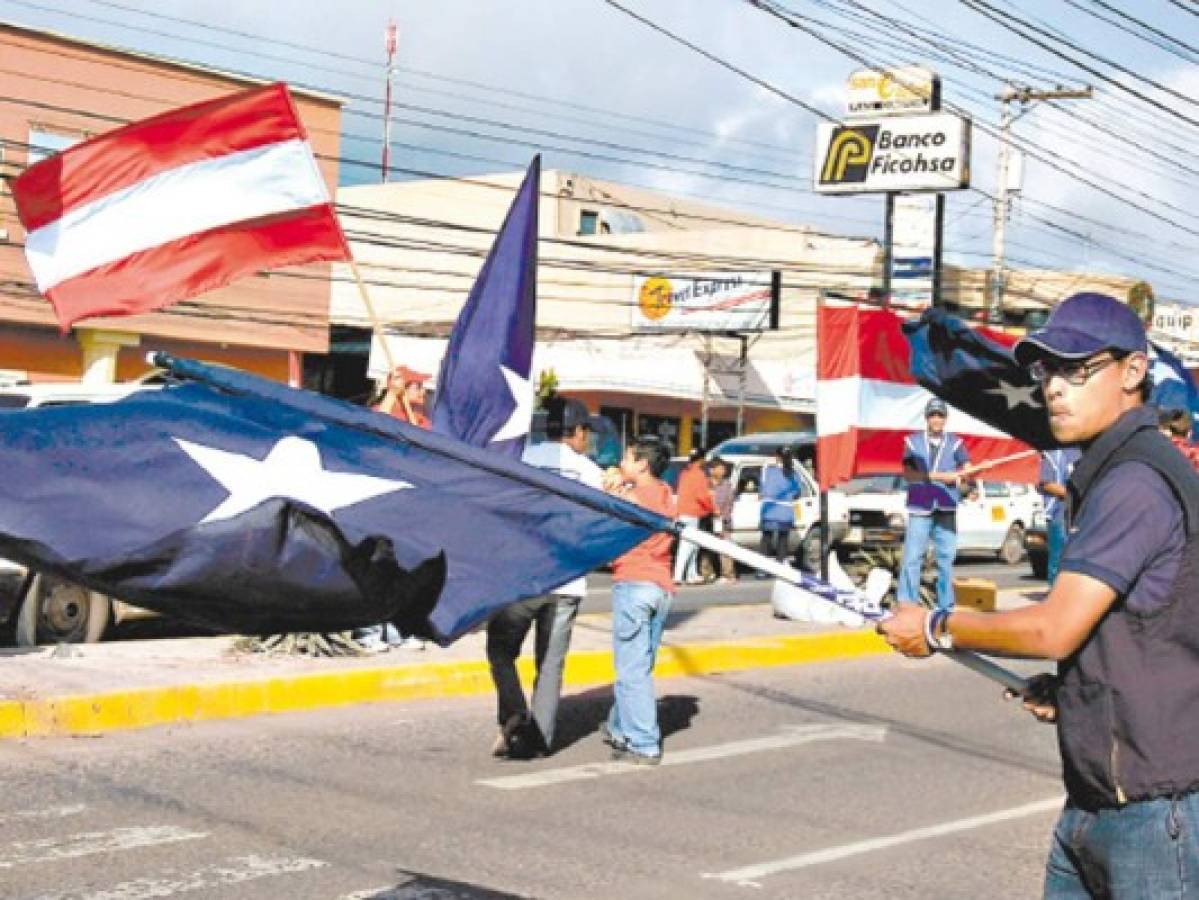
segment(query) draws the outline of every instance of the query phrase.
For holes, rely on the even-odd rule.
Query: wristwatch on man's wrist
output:
[[[952,610],[945,609],[935,609],[927,616],[925,622],[925,638],[930,650],[939,650],[943,651],[953,649],[953,638],[948,629],[948,620]]]

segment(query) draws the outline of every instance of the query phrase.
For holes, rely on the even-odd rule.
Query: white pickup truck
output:
[[[993,553],[1010,566],[1018,563],[1024,558],[1024,534],[1043,505],[1040,496],[1031,486],[1017,483],[984,481],[979,483],[977,491],[962,500],[957,510],[958,555]],[[899,473],[854,477],[842,487],[848,497],[850,528],[847,543],[854,545],[876,545],[887,542],[887,536],[896,536],[900,541],[906,525],[906,484]]]

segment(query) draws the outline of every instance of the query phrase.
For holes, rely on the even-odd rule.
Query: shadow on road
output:
[[[606,720],[612,704],[612,686],[604,686],[563,698],[560,705],[554,743],[555,754],[578,742],[598,733],[599,727]],[[673,734],[688,729],[699,711],[699,700],[696,696],[667,694],[658,699],[658,718],[663,740]]]

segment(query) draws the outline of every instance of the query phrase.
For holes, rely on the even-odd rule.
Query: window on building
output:
[[[592,210],[581,210],[580,217],[578,235],[594,235],[598,233],[599,225],[599,212]]]
[[[70,133],[50,131],[37,126],[30,127],[29,137],[28,164],[30,165],[56,154],[83,140],[84,136],[79,133]]]

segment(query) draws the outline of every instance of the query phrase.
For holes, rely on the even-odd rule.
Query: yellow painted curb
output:
[[[234,682],[177,685],[92,695],[30,700],[0,701],[0,739],[51,736],[89,735],[168,724],[244,717],[366,703],[478,695],[494,691],[486,661],[411,664],[384,668],[354,669]],[[654,673],[659,678],[695,676],[851,658],[889,652],[885,643],[874,632],[842,632],[756,638],[732,642],[662,646]],[[564,684],[578,686],[612,683],[614,673],[610,650],[573,653],[567,659]],[[532,681],[534,664],[527,657],[517,664],[523,680]]]

